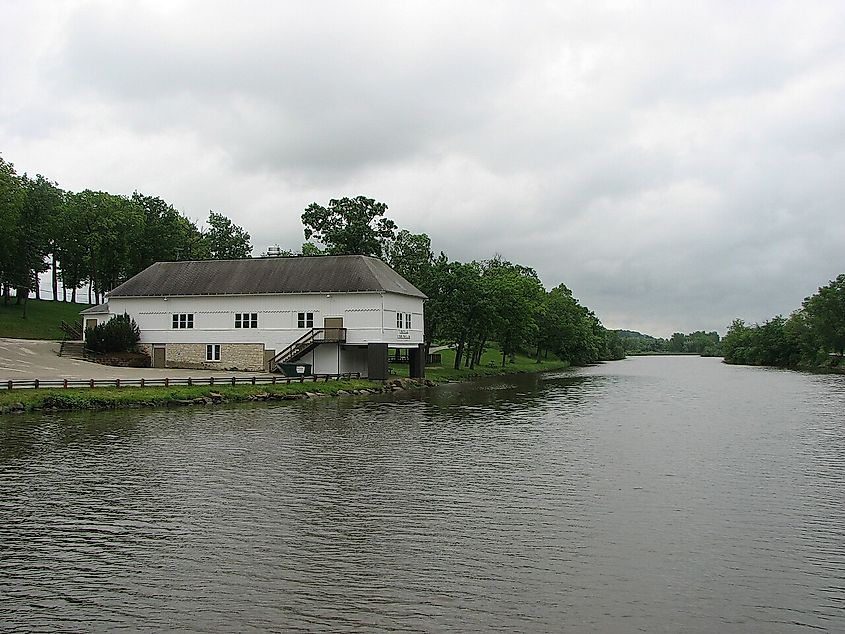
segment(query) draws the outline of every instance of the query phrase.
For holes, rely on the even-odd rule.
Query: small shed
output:
[[[83,341],[84,339],[84,333],[87,328],[92,328],[109,320],[112,316],[109,311],[109,307],[107,303],[103,303],[84,310],[80,312],[82,320]]]

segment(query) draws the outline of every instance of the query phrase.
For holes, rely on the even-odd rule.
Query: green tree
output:
[[[135,321],[127,313],[116,316],[106,322],[99,324],[92,328],[86,328],[86,348],[98,352],[106,353],[113,352],[126,352],[134,350],[140,338],[140,331]]]
[[[13,164],[7,162],[0,158],[0,226],[3,230],[3,234],[0,238],[0,282],[3,292],[4,302],[8,302],[10,287],[17,287],[22,283],[28,283],[23,277],[24,266],[20,259],[21,231],[26,194],[20,178],[15,171]]]
[[[684,334],[679,332],[674,332],[669,341],[668,347],[669,351],[677,353],[684,352],[686,342],[686,338]]]
[[[241,227],[235,224],[224,215],[211,211],[207,222],[208,228],[203,234],[203,242],[205,246],[204,257],[208,259],[241,259],[250,257],[252,249],[250,242],[250,235]]]
[[[463,263],[452,261],[438,265],[438,277],[436,297],[442,321],[440,326],[443,336],[456,345],[455,369],[459,369],[468,343],[479,330],[479,323],[489,311],[487,299],[481,276],[481,267],[477,262]]]
[[[326,252],[313,243],[307,241],[302,244],[300,255],[305,256],[321,256],[326,255]]]
[[[845,274],[841,274],[827,285],[819,288],[816,294],[804,300],[803,309],[807,319],[819,342],[823,347],[825,352],[832,351],[838,353],[841,357],[845,352]]]
[[[156,262],[199,259],[208,253],[208,249],[203,242],[203,237],[195,224],[181,214],[171,205],[159,197],[144,195],[138,192],[134,192],[131,199],[140,212],[139,238],[130,251],[128,273],[130,277]]]
[[[606,360],[620,360],[625,358],[625,349],[621,338],[616,331],[606,331]]]
[[[536,318],[545,297],[545,292],[539,279],[533,269],[495,258],[484,263],[483,280],[487,288],[492,318],[492,336],[498,341],[502,354],[502,366],[506,364],[506,359],[536,340],[538,329]]]
[[[425,304],[424,335],[425,344],[428,348],[435,340],[450,338],[453,331],[449,329],[452,322],[450,312],[453,308],[454,294],[454,281],[452,277],[454,269],[445,254],[441,253],[422,274],[412,281],[428,298]]]
[[[77,194],[66,194],[64,203],[58,211],[55,221],[53,232],[53,256],[60,262],[60,270],[59,275],[63,288],[63,297],[67,289],[71,290],[71,301],[76,301],[76,291],[87,281],[89,252],[88,231],[88,224],[82,213],[84,207]]]
[[[102,301],[102,295],[126,279],[132,272],[132,253],[140,240],[143,212],[140,207],[127,197],[86,190],[69,196],[66,207],[69,239],[59,245],[63,267],[63,278],[73,287],[85,280],[90,281],[89,294],[93,293],[95,302]]]
[[[45,257],[54,250],[54,234],[56,230],[55,220],[62,206],[64,193],[56,185],[40,175],[30,178],[24,175],[22,181],[26,196],[23,208],[22,221],[18,231],[20,265],[26,278],[33,284],[28,290],[35,290],[36,297],[39,297],[38,275],[49,268]]]
[[[327,207],[313,203],[307,207],[301,217],[306,240],[313,238],[325,246],[325,253],[333,255],[355,254],[382,257],[385,242],[395,239],[396,224],[384,216],[388,205],[363,196],[353,198],[331,199]]]
[[[751,330],[743,320],[735,319],[729,327],[725,336],[722,341],[722,345],[724,360],[729,363],[742,364],[750,363],[751,355]]]
[[[406,279],[422,290],[434,262],[434,255],[431,249],[431,240],[425,233],[415,234],[403,229],[396,234],[394,239],[384,243],[382,255],[386,263]]]

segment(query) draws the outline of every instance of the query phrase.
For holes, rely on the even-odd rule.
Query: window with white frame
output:
[[[235,313],[235,328],[258,328],[258,313]]]
[[[411,329],[412,319],[412,314],[410,313],[406,313],[405,316],[405,329]]]
[[[411,313],[396,312],[396,329],[411,329]]]
[[[314,328],[314,317],[313,312],[299,312],[298,315],[298,328],[302,329],[307,328]]]
[[[206,361],[220,361],[221,357],[221,344],[207,344],[206,349]]]
[[[194,314],[186,313],[179,314],[172,314],[172,329],[192,329],[194,326]]]

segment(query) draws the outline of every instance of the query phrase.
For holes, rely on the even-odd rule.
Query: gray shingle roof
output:
[[[104,303],[102,304],[96,305],[83,310],[78,314],[83,315],[106,314],[110,313],[109,312],[108,303]]]
[[[235,260],[217,260],[166,262],[155,263],[111,291],[109,297],[229,295],[364,292],[389,292],[423,298],[425,295],[382,261],[372,257],[357,255],[340,256],[290,257],[255,258]]]

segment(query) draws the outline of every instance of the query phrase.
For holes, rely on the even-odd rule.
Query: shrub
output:
[[[127,352],[134,349],[140,338],[139,328],[134,320],[124,313],[92,328],[85,328],[86,348],[96,352],[109,353]]]

